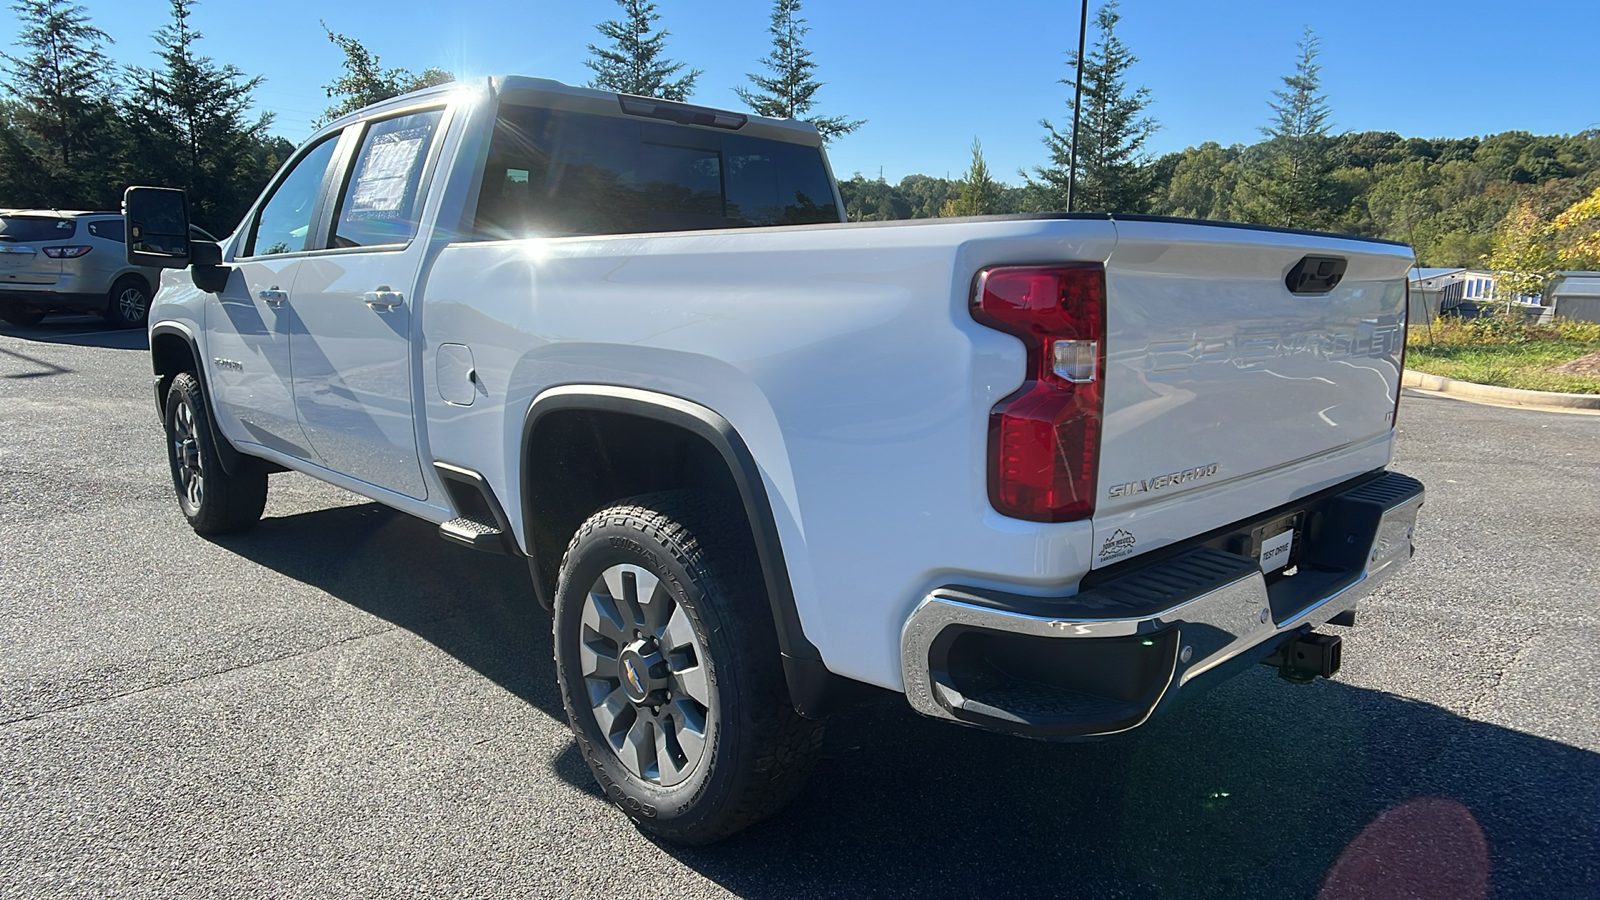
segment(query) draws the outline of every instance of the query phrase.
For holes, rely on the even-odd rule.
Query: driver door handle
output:
[[[261,290],[258,295],[260,299],[270,304],[276,305],[284,303],[289,299],[289,295],[287,291],[279,289],[276,285],[271,288]]]
[[[391,310],[401,305],[405,300],[402,292],[392,290],[387,286],[381,286],[375,290],[363,294],[363,301],[371,308],[380,312]]]

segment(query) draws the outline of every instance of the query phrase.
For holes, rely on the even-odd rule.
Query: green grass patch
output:
[[[1407,367],[1418,371],[1481,384],[1523,389],[1584,394],[1600,394],[1600,378],[1550,373],[1549,369],[1590,353],[1600,352],[1600,344],[1578,344],[1540,341],[1528,343],[1484,346],[1411,344],[1408,348]]]
[[[1548,370],[1600,350],[1600,324],[1562,321],[1546,325],[1529,325],[1518,316],[1491,315],[1471,320],[1442,319],[1430,325],[1412,325],[1408,337],[1407,367],[1418,371],[1481,384],[1523,389],[1600,395],[1600,377],[1553,373]]]

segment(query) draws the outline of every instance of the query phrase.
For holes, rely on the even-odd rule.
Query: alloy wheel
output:
[[[187,515],[195,515],[201,507],[204,496],[204,477],[197,438],[196,420],[192,406],[187,401],[180,401],[174,408],[171,440],[174,463],[182,501]]]
[[[705,650],[686,612],[659,578],[640,566],[619,563],[605,570],[593,583],[584,601],[579,649],[583,677],[593,715],[608,743],[627,769],[640,778],[666,787],[687,779],[704,757],[712,703]]]
[[[143,320],[147,312],[148,300],[143,290],[137,287],[127,287],[117,296],[118,310],[123,320],[127,322],[138,322]]]

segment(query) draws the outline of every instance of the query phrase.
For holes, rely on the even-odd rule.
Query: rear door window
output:
[[[0,241],[13,242],[40,242],[60,240],[72,238],[76,232],[76,221],[70,218],[65,218],[34,216],[9,216],[0,216]]]
[[[819,148],[674,124],[508,105],[501,109],[493,136],[476,214],[477,232],[485,238],[631,233],[839,222],[832,186]]]
[[[335,248],[346,248],[404,244],[416,236],[422,205],[423,174],[444,113],[441,107],[371,123],[363,140],[350,178],[342,191],[331,246]]]
[[[120,219],[107,219],[87,223],[87,230],[91,235],[120,243],[125,242],[124,220]]]

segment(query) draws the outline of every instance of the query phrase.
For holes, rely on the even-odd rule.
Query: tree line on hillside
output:
[[[13,6],[21,25],[14,54],[3,54],[0,107],[0,207],[116,209],[127,184],[163,184],[188,190],[194,222],[218,234],[231,230],[273,173],[293,153],[293,143],[269,133],[271,113],[252,114],[255,92],[264,80],[204,55],[191,17],[199,0],[170,0],[170,21],[152,36],[156,66],[117,66],[106,52],[114,38],[93,24],[85,7],[69,0],[18,0]],[[700,72],[663,56],[666,31],[654,28],[660,16],[650,0],[617,0],[624,16],[597,26],[610,45],[589,47],[594,87],[677,100],[687,99]],[[809,30],[798,0],[774,0],[770,29],[773,50],[758,62],[767,70],[735,92],[756,114],[810,120],[828,140],[857,130],[865,121],[817,114],[816,65],[803,41]],[[451,72],[389,68],[359,40],[321,23],[327,37],[342,54],[340,75],[323,88],[332,102],[317,124],[410,91],[455,80]]]
[[[1555,270],[1600,268],[1600,129],[1551,137],[1516,131],[1477,138],[1409,139],[1392,132],[1334,133],[1331,107],[1321,88],[1320,41],[1309,27],[1302,36],[1294,69],[1273,94],[1261,142],[1225,146],[1212,142],[1155,157],[1144,146],[1159,124],[1145,113],[1152,99],[1147,89],[1129,85],[1130,70],[1138,60],[1116,34],[1121,15],[1114,0],[1102,6],[1093,20],[1097,39],[1083,59],[1083,112],[1077,124],[1080,148],[1077,169],[1070,170],[1071,117],[1061,128],[1042,120],[1048,163],[1021,174],[1021,186],[994,183],[975,142],[972,168],[959,180],[912,175],[894,185],[856,175],[840,184],[850,219],[860,220],[1065,210],[1069,170],[1076,176],[1075,211],[1141,213],[1334,231],[1403,241],[1415,247],[1420,265],[1486,267],[1500,271],[1510,294],[1536,295]],[[954,203],[957,197],[983,197],[981,202]],[[1067,65],[1077,69],[1076,52]]]
[[[1041,119],[1044,162],[1019,174],[1020,185],[994,178],[974,137],[970,168],[958,179],[911,175],[894,184],[857,175],[840,183],[849,219],[867,220],[1067,210],[1070,182],[1073,211],[1146,213],[1338,231],[1410,242],[1423,265],[1488,266],[1508,273],[1504,282],[1518,293],[1534,293],[1557,268],[1600,267],[1600,130],[1554,137],[1512,131],[1480,138],[1409,139],[1391,132],[1335,132],[1331,105],[1321,88],[1320,41],[1308,26],[1299,42],[1294,69],[1272,93],[1260,142],[1225,146],[1212,142],[1156,157],[1146,147],[1160,124],[1148,113],[1153,97],[1130,77],[1139,60],[1118,34],[1120,7],[1112,0],[1098,9],[1081,68],[1082,112],[1059,122]],[[127,183],[160,183],[188,188],[196,222],[216,232],[230,230],[272,173],[294,149],[269,133],[271,114],[252,114],[253,93],[263,80],[205,56],[189,19],[198,0],[171,0],[171,21],[153,36],[156,66],[118,68],[105,53],[113,39],[91,24],[84,7],[67,0],[16,0],[22,28],[15,55],[4,56],[6,99],[0,101],[0,205],[115,208]],[[679,101],[690,100],[702,71],[666,55],[667,32],[654,0],[616,0],[622,15],[595,26],[604,42],[588,46],[591,87]],[[756,114],[810,121],[829,142],[857,130],[865,121],[819,112],[817,66],[804,42],[810,30],[798,0],[774,0],[768,30],[771,48],[736,96]],[[324,122],[404,92],[453,80],[451,72],[389,68],[360,41],[322,23],[327,37],[343,55],[340,75],[327,85]],[[1077,90],[1078,54],[1073,52],[1062,85]]]
[[[1526,254],[1524,265],[1495,265],[1500,268],[1591,268],[1600,263],[1595,222],[1582,226],[1600,212],[1600,131],[1550,137],[1515,130],[1482,138],[1410,139],[1389,131],[1342,134],[1329,139],[1330,176],[1320,218],[1303,226],[1403,241],[1416,247],[1421,265],[1481,267]],[[1264,141],[1249,146],[1206,143],[1156,158],[1147,163],[1152,186],[1145,203],[1112,211],[1273,224],[1278,222],[1251,214],[1249,189],[1239,184],[1269,151]],[[976,213],[945,212],[946,204],[971,183],[971,172],[955,179],[913,174],[896,183],[857,175],[840,183],[851,220],[918,218],[946,215],[1036,212],[1060,209],[1027,185],[990,187],[993,200]]]

